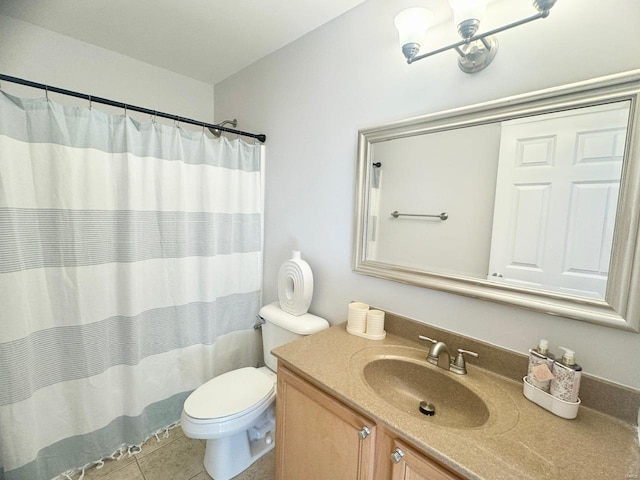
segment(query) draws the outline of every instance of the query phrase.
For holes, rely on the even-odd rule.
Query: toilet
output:
[[[204,466],[208,474],[215,480],[228,480],[242,472],[258,459],[275,447],[275,411],[277,359],[270,353],[272,349],[329,327],[329,323],[324,319],[308,313],[298,316],[291,315],[280,309],[279,302],[263,306],[258,315],[266,322],[262,326],[262,337],[265,366],[240,368],[215,377],[192,392],[185,401],[181,418],[181,427],[187,437],[206,440]]]

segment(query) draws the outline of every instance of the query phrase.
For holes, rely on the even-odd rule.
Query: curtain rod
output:
[[[44,90],[48,92],[52,92],[83,99],[93,102],[134,111],[173,120],[179,122],[195,125],[230,133],[244,136],[256,139],[264,143],[266,140],[266,135],[262,134],[255,134],[191,119],[128,104],[86,94],[47,85],[38,83],[23,79],[2,74],[0,74],[0,80],[14,83]]]

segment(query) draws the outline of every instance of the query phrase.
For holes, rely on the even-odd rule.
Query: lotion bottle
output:
[[[539,342],[537,347],[529,350],[529,359],[527,379],[528,383],[546,392],[550,392],[550,380],[540,382],[536,380],[532,372],[532,368],[541,364],[546,364],[550,371],[553,371],[553,366],[555,358],[553,354],[548,352],[548,341],[542,338]]]
[[[551,395],[564,401],[573,403],[577,402],[578,398],[581,377],[582,371],[582,367],[575,362],[575,352],[564,347],[558,347],[565,351],[561,360],[554,363],[554,377],[551,382],[550,391]]]

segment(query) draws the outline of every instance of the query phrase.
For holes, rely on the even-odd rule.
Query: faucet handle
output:
[[[432,339],[428,337],[421,335],[418,336],[419,339],[428,341],[432,343],[432,344],[436,344],[437,342],[437,340]]]
[[[457,349],[457,351],[460,357],[464,358],[463,355],[463,354],[467,354],[472,356],[476,358],[479,358],[479,354],[478,353],[462,349]]]
[[[466,366],[464,354],[470,355],[476,358],[479,357],[478,353],[462,349],[457,349],[458,354],[454,362],[452,362],[450,369],[453,372],[457,374],[463,375],[467,373]]]

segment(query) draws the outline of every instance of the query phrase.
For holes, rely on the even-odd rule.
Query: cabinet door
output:
[[[392,480],[460,480],[460,477],[456,476],[429,459],[413,450],[399,441],[394,441],[394,449],[391,455],[392,465]]]
[[[280,364],[278,370],[276,429],[276,480],[371,480],[373,476],[373,459],[375,444],[375,425],[310,384],[296,376]]]

